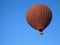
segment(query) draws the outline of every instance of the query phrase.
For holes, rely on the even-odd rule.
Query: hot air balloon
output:
[[[40,34],[43,34],[43,30],[49,25],[52,19],[52,13],[49,7],[43,4],[36,4],[32,6],[27,10],[26,15],[26,19],[29,25],[31,26],[40,32]]]

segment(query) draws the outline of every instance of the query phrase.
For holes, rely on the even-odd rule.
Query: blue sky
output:
[[[0,45],[60,45],[60,0],[0,0]],[[52,20],[49,26],[43,31],[44,33],[44,35],[40,35],[38,31],[33,28],[27,23],[26,18],[26,12],[29,7],[35,4],[45,4],[46,5],[51,9],[53,16]]]

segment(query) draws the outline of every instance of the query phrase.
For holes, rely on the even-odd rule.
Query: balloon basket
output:
[[[43,32],[40,32],[40,35],[43,35]]]

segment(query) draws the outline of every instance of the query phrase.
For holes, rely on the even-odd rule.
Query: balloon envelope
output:
[[[26,19],[29,24],[34,28],[41,32],[48,26],[51,21],[52,17],[52,12],[51,11],[46,5],[42,4],[38,4],[31,6],[27,11],[26,15]]]

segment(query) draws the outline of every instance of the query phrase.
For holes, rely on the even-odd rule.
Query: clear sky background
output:
[[[0,45],[60,45],[60,0],[0,0]],[[33,28],[27,23],[26,18],[26,12],[29,7],[35,4],[45,4],[46,5],[51,9],[53,16],[52,20],[50,24],[44,31],[44,35],[40,35],[38,31]]]

